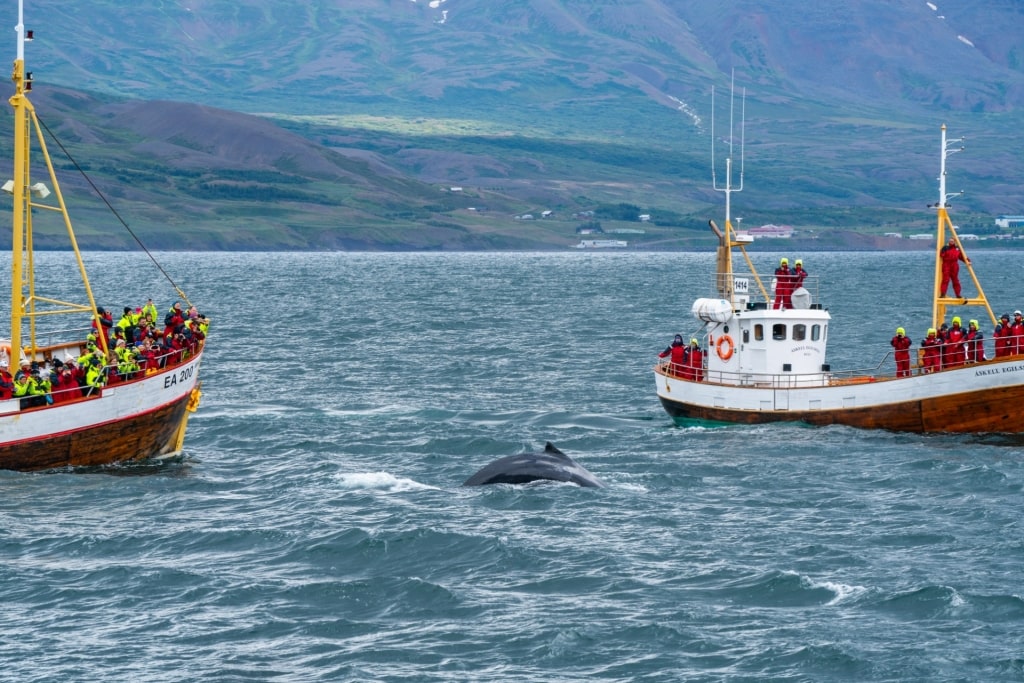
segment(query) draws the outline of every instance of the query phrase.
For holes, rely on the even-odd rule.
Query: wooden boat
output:
[[[825,359],[831,313],[819,303],[817,282],[810,278],[791,295],[791,307],[775,308],[778,297],[757,273],[744,247],[750,240],[737,235],[730,219],[730,194],[743,188],[733,188],[731,150],[724,188],[726,203],[724,231],[710,223],[719,240],[713,298],[696,299],[691,312],[703,325],[697,342],[704,341],[706,365],[682,371],[666,359],[654,368],[657,394],[666,411],[679,423],[702,421],[755,424],[786,421],[921,433],[940,432],[1018,433],[1024,431],[1024,422],[1018,418],[1019,405],[1024,405],[1024,355],[995,356],[990,346],[985,352],[989,360],[943,363],[936,369],[922,367],[921,359],[912,357],[910,372],[897,373],[893,352],[864,364],[872,371],[835,371]],[[937,212],[932,327],[939,331],[948,314],[969,306],[983,307],[992,323],[997,323],[969,259],[964,265],[978,294],[970,298],[951,298],[942,294],[940,253],[949,238],[966,254],[949,216],[946,189],[946,160],[963,140],[947,141],[946,126],[942,126],[938,201],[933,207]],[[742,272],[733,269],[733,250],[741,252],[749,270]]]
[[[25,67],[25,45],[33,37],[23,24],[23,4],[19,2],[17,53],[12,76],[15,90],[10,102],[14,111],[14,174],[2,188],[13,195],[10,338],[0,341],[0,367],[4,383],[22,383],[30,389],[8,389],[0,401],[0,469],[31,470],[100,465],[177,454],[182,448],[189,414],[197,409],[200,398],[199,370],[204,348],[197,333],[189,349],[174,351],[163,349],[153,354],[157,358],[134,369],[114,352],[118,349],[107,333],[89,283],[85,267],[35,110],[28,98],[33,78]],[[73,254],[82,282],[81,296],[86,302],[72,303],[48,296],[45,282],[37,281],[33,253],[33,221],[60,213],[70,239],[69,264]],[[92,385],[46,389],[45,379],[56,369],[75,368],[82,357]],[[50,186],[32,179],[32,153],[37,151],[48,172]],[[205,327],[209,321],[196,318],[191,325]],[[177,294],[188,304],[188,298],[178,289]],[[39,382],[31,376],[38,370]]]

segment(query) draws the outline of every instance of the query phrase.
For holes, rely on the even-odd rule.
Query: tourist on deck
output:
[[[993,335],[995,343],[995,357],[1000,358],[1008,356],[1012,354],[1013,341],[1009,314],[1001,314],[1000,322],[994,329]]]
[[[165,315],[163,336],[173,335],[184,322],[185,316],[181,309],[181,302],[175,302],[167,314]]]
[[[961,285],[958,277],[960,261],[970,264],[970,260],[966,258],[961,249],[957,246],[955,237],[951,237],[946,245],[941,248],[940,255],[942,273],[940,290],[941,296],[945,297],[949,284],[952,283],[955,297],[961,299]]]
[[[685,378],[694,381],[703,381],[704,375],[703,364],[704,354],[696,338],[691,338],[690,346],[686,355],[686,362],[687,370]]]
[[[158,309],[151,298],[148,298],[141,311],[143,319],[148,319],[150,325],[152,325],[159,317]]]
[[[669,347],[659,354],[660,358],[670,357],[670,362],[669,375],[683,377],[687,361],[687,348],[684,343],[682,336],[677,333]]]
[[[1011,340],[1010,349],[1010,355],[1015,355],[1024,353],[1024,320],[1019,309],[1014,312],[1014,317],[1010,324],[1010,336]]]
[[[939,346],[939,370],[948,367],[947,354],[948,347],[946,343],[949,327],[948,323],[943,323],[938,329],[936,336],[940,343]]]
[[[941,351],[942,342],[938,337],[936,328],[929,328],[925,339],[921,342],[921,346],[924,351],[923,364],[923,373],[929,373],[938,372],[941,368]]]
[[[0,362],[0,400],[6,400],[13,397],[14,385],[14,379],[10,373],[7,359]]]
[[[775,274],[776,283],[775,288],[775,295],[773,309],[787,310],[792,309],[791,295],[794,289],[794,283],[793,274],[789,267],[789,263],[787,258],[783,257],[780,261],[780,266],[776,269]]]
[[[792,272],[792,279],[793,283],[792,290],[793,291],[803,286],[804,280],[808,277],[809,273],[804,269],[802,259],[797,259],[794,264],[794,268]]]
[[[910,364],[910,354],[909,350],[912,345],[912,340],[906,336],[904,328],[898,327],[896,330],[896,334],[891,340],[891,344],[895,350],[894,355],[897,370],[896,377],[908,377],[911,375]]]
[[[138,319],[130,307],[124,307],[122,316],[117,323],[116,327],[122,331],[123,337],[128,345],[134,344],[136,328],[138,323]]]
[[[961,326],[961,318],[957,316],[952,319],[952,325],[946,332],[944,340],[943,368],[959,367],[965,364],[966,358],[966,351],[965,347],[966,335],[966,331]]]
[[[968,363],[980,362],[986,360],[983,342],[983,334],[979,329],[977,320],[970,320],[968,329],[965,340],[966,352],[966,359]]]

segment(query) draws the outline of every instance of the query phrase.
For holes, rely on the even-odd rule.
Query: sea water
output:
[[[994,436],[910,435],[802,425],[675,427],[655,397],[652,367],[674,334],[698,331],[688,308],[695,297],[712,295],[711,254],[568,253],[296,254],[161,254],[161,265],[213,324],[202,370],[203,398],[179,461],[76,472],[0,474],[0,679],[15,681],[996,681],[1024,679],[1024,439]],[[931,259],[923,253],[788,253],[821,280],[822,302],[832,313],[829,359],[835,369],[874,367],[898,325],[918,344],[930,322]],[[551,483],[464,488],[460,483],[494,458],[543,448],[549,440],[609,485],[603,490]],[[120,254],[87,254],[98,303],[116,311],[152,296],[164,311],[176,296],[145,258]],[[997,313],[1024,306],[1015,252],[972,253]],[[39,255],[40,279],[68,276],[65,253]],[[781,254],[753,255],[762,271],[772,272]],[[992,331],[983,310],[963,313]]]

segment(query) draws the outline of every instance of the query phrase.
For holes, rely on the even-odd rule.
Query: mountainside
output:
[[[867,2],[817,6],[791,0],[737,0],[709,3],[662,0],[335,0],[314,3],[250,0],[143,3],[128,10],[114,0],[94,0],[88,10],[55,0],[39,0],[26,6],[26,25],[37,37],[25,50],[40,112],[49,103],[61,121],[57,135],[69,135],[104,180],[132,182],[124,197],[160,245],[243,248],[542,248],[575,242],[575,212],[624,203],[663,219],[649,241],[670,246],[687,244],[721,211],[710,181],[712,87],[716,87],[716,164],[721,183],[729,128],[728,88],[732,72],[737,83],[734,156],[739,157],[740,119],[745,118],[745,191],[736,199],[746,220],[850,228],[929,225],[923,203],[934,202],[939,124],[947,123],[953,137],[968,136],[968,154],[955,156],[954,185],[965,188],[962,218],[986,227],[993,213],[1024,213],[1019,132],[1024,108],[1024,7],[1015,2]],[[563,222],[514,223],[514,215],[553,209]],[[176,227],[173,235],[159,232],[165,222]]]

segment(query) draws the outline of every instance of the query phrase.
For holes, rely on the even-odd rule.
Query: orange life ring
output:
[[[723,361],[727,361],[732,357],[734,350],[734,343],[732,339],[729,335],[722,335],[717,341],[715,345],[717,356]]]

